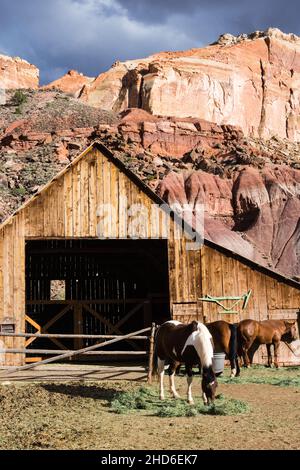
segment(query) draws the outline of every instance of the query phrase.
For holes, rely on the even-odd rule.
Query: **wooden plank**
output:
[[[12,223],[5,226],[4,234],[3,253],[3,288],[4,314],[4,318],[8,318],[14,321],[14,307],[13,303],[14,281],[14,268],[13,270],[14,262],[14,223],[12,220]],[[12,355],[6,354],[5,357],[5,364],[8,366],[13,365],[14,358]],[[10,348],[13,346],[13,339],[7,339],[6,346]]]
[[[65,237],[73,237],[73,218],[74,220],[73,211],[73,168],[71,168],[69,172],[65,174],[63,179],[64,185],[64,221],[65,233]]]
[[[81,168],[80,169],[80,202],[81,210],[80,208],[81,226],[81,236],[85,237],[89,237],[89,230],[90,226],[89,219],[89,159],[83,159],[80,163]]]
[[[104,199],[103,176],[103,171],[102,169],[104,165],[104,157],[97,151],[96,170],[96,190],[97,212],[97,237],[104,237],[104,232],[105,232],[103,220],[102,212],[101,208],[104,203]]]
[[[74,339],[78,338],[87,339],[110,339],[117,338],[119,335],[100,335],[78,334],[80,335],[72,334],[60,334],[50,333],[52,334],[44,333],[0,333],[0,337],[10,337],[33,338],[55,338]],[[130,339],[142,340],[146,340],[149,336],[135,336]]]
[[[272,278],[268,276],[266,279],[266,287],[268,303],[268,309],[275,309],[277,308],[277,304],[276,285],[276,281]]]
[[[237,271],[237,280],[239,287],[241,293],[243,294],[247,293],[250,288],[251,287],[248,285],[247,274],[248,267],[241,263],[240,262]],[[249,318],[249,305],[251,304],[248,304],[245,310],[240,309],[237,321],[240,321],[244,319]]]
[[[73,237],[81,237],[81,203],[80,180],[80,161],[78,164],[74,167],[72,175],[73,203]]]
[[[208,260],[208,248],[204,246],[203,246],[201,250],[201,296],[199,297],[205,297],[209,292],[209,283]],[[199,301],[202,305],[203,322],[210,322],[212,321],[210,313],[210,307],[208,303],[202,301]]]
[[[127,201],[125,181],[126,181],[126,177],[123,172],[119,172],[118,175],[119,198],[118,204],[119,208],[118,217],[119,225],[119,229],[118,234],[119,238],[126,238],[127,236]]]
[[[257,277],[257,283],[258,297],[258,301],[259,317],[260,321],[268,319],[267,293],[266,290],[266,276],[261,273],[258,272],[256,273]]]
[[[24,213],[20,213],[14,222],[14,236],[13,240],[14,244],[14,260],[13,267],[14,285],[13,290],[14,320],[17,331],[25,331],[25,274],[25,226]],[[19,339],[15,339],[13,343],[15,347],[19,348],[24,347],[24,340],[20,337]],[[14,365],[19,365],[23,364],[25,358],[22,354],[15,357]]]
[[[125,180],[125,193],[127,200],[127,213],[126,211],[127,219],[127,229],[126,238],[133,238],[135,235],[134,227],[133,226],[133,218],[130,211],[131,211],[133,202],[133,198],[131,181],[127,178]]]
[[[82,353],[82,355],[91,356],[106,355],[117,356],[124,355],[128,356],[133,355],[133,356],[140,355],[149,355],[148,351],[139,350],[135,351],[126,351],[101,351],[97,352],[93,351]],[[11,349],[7,350],[3,350],[12,354],[21,353],[32,354],[53,355],[53,356],[62,354],[62,349],[56,350],[48,349],[35,349],[31,350],[21,349]],[[38,360],[42,361],[42,358],[31,358],[35,360],[30,360],[30,358],[26,358],[26,363],[31,363],[39,361]],[[73,353],[77,350],[69,350],[64,348],[64,353]],[[2,352],[0,348],[0,353]]]
[[[47,234],[48,237],[57,236],[58,232],[58,185],[56,180],[49,188],[48,192],[44,194],[47,201],[47,215],[49,222],[49,230]]]
[[[103,196],[103,201],[106,206],[104,221],[103,229],[105,238],[111,238],[112,229],[111,222],[110,210],[111,198],[110,200],[111,194],[110,174],[112,165],[106,158],[102,167],[102,174]]]
[[[112,211],[111,235],[112,238],[118,238],[118,225],[119,203],[119,186],[118,169],[112,164],[110,168],[110,200]]]
[[[64,183],[63,178],[61,178],[56,181],[56,185],[54,189],[56,192],[57,214],[57,229],[55,235],[59,237],[64,237],[65,233],[64,220],[64,210],[65,212],[64,203]]]
[[[97,233],[97,186],[96,188],[97,183],[97,179],[96,160],[97,157],[93,151],[93,158],[90,159],[89,168],[89,235],[92,237],[96,237]]]
[[[51,234],[51,221],[49,213],[50,214],[51,213],[50,196],[49,192],[45,193],[40,197],[42,198],[43,210],[44,228],[43,232],[45,237],[49,237]],[[50,192],[50,187],[49,190]]]

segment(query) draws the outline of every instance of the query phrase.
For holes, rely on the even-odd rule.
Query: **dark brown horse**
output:
[[[187,393],[188,402],[193,405],[193,400],[191,391],[191,387],[193,376],[193,366],[198,366],[202,368],[202,395],[204,403],[207,404],[214,401],[217,382],[212,366],[213,354],[213,349],[212,338],[206,326],[200,322],[194,321],[189,324],[183,324],[177,321],[167,321],[158,328],[155,339],[155,361],[160,380],[160,398],[164,400],[164,389],[163,382],[165,365],[169,363],[170,390],[174,398],[178,398],[179,396],[175,388],[174,378],[176,369],[182,364],[185,364],[187,375],[188,388]]]
[[[237,324],[231,324],[223,320],[219,320],[211,323],[207,323],[206,325],[212,336],[214,345],[214,352],[219,353],[225,353],[230,362],[231,370],[231,377],[240,376],[240,369],[238,359],[238,353],[237,330]]]
[[[283,341],[290,342],[297,339],[297,334],[296,321],[278,320],[273,320],[257,321],[249,319],[240,322],[238,326],[239,355],[243,355],[244,366],[249,367],[250,363],[248,352],[251,347],[254,343],[259,344],[266,344],[268,356],[268,368],[272,365],[271,345],[274,345],[274,364],[277,369],[278,367],[278,350],[281,340]]]

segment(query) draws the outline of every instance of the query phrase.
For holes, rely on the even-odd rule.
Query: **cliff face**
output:
[[[67,94],[73,95],[74,97],[78,97],[83,87],[88,84],[95,80],[94,78],[88,77],[74,70],[69,70],[64,76],[52,82],[46,86],[42,87],[44,89],[57,89]]]
[[[39,69],[26,61],[19,58],[14,56],[14,58],[0,54],[0,88],[8,90],[11,89],[18,89],[22,88],[27,89],[37,89],[39,84]]]
[[[237,38],[230,35],[221,36],[217,43],[206,48],[194,49],[183,52],[172,52],[156,54],[145,59],[116,63],[108,72],[101,74],[90,84],[85,86],[81,93],[81,99],[90,105],[118,112],[130,107],[139,107],[155,115],[185,118],[192,117],[203,119],[220,124],[228,124],[240,126],[245,134],[268,138],[274,135],[293,140],[300,140],[300,94],[299,90],[300,72],[300,38],[291,34],[287,35],[274,28],[264,32],[256,32],[249,36],[243,35]]]

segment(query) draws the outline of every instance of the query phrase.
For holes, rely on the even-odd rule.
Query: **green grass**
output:
[[[197,416],[202,414],[217,415],[235,415],[249,412],[250,408],[248,404],[239,400],[225,398],[221,393],[217,398],[214,405],[206,406],[201,401],[197,401],[194,405],[189,405],[185,400],[179,399],[168,399],[163,401],[159,400],[157,390],[149,387],[141,387],[140,389],[121,393],[119,396],[112,401],[111,406],[112,411],[118,414],[122,414],[135,413],[144,410],[148,411],[152,415],[162,417],[188,417]]]
[[[218,381],[221,383],[236,384],[266,384],[283,387],[300,387],[300,367],[289,367],[276,369],[272,368],[266,368],[263,366],[252,366],[250,369],[241,368],[241,377],[232,378],[225,376],[218,377]]]

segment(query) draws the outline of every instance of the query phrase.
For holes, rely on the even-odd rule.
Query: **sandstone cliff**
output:
[[[90,84],[95,78],[88,77],[74,70],[70,70],[62,77],[41,88],[46,89],[56,89],[61,91],[67,94],[73,95],[74,97],[78,97],[81,91],[84,86]]]
[[[237,38],[230,35],[222,35],[218,42],[208,47],[180,52],[159,53],[144,59],[116,63],[108,72],[99,75],[94,82],[83,87],[80,98],[90,105],[118,112],[130,107],[139,107],[155,115],[166,116],[173,116],[181,118],[194,117],[221,124],[228,124],[240,126],[245,134],[268,138],[274,135],[293,140],[300,140],[300,94],[299,90],[300,70],[300,38],[292,34],[285,34],[275,29],[270,29],[265,32],[257,32],[250,35],[242,35]]]
[[[39,69],[33,65],[22,59],[15,57],[14,58],[0,54],[0,89],[18,89],[22,88],[26,89],[37,89],[39,84]]]

